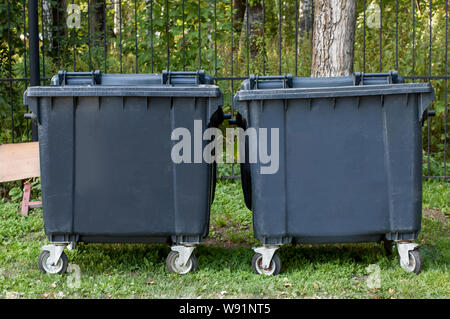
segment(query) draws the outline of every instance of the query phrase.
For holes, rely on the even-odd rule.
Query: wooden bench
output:
[[[4,182],[22,180],[40,176],[39,151],[39,142],[30,142],[28,143],[24,143],[6,144],[0,145],[0,182]],[[30,183],[25,183],[21,208],[19,212],[22,216],[27,216],[30,208],[42,207],[42,203],[39,201],[30,202],[31,188]]]

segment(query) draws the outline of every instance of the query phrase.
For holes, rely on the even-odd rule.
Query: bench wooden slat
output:
[[[6,144],[0,145],[0,182],[12,181],[26,179],[40,176],[39,151],[39,142],[31,142],[25,143]]]

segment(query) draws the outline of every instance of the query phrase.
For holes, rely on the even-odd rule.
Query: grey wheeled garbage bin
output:
[[[416,244],[412,243],[420,231],[422,191],[422,151],[421,128],[425,117],[433,113],[426,111],[435,94],[429,83],[415,83],[405,84],[396,72],[380,74],[367,74],[357,73],[353,76],[329,78],[305,78],[288,76],[276,77],[251,77],[242,84],[242,89],[234,96],[238,110],[237,123],[244,128],[267,128],[269,136],[272,128],[279,129],[279,170],[273,174],[261,174],[261,168],[268,165],[260,162],[242,164],[243,189],[247,206],[253,211],[254,234],[263,246],[255,249],[253,264],[254,272],[276,274],[280,271],[281,262],[275,252],[280,245],[288,243],[313,243],[386,242],[388,246],[397,241],[401,266],[408,271],[418,273],[422,263]],[[249,158],[249,148],[247,143],[245,156]],[[269,144],[268,149],[274,151],[275,147]]]
[[[53,78],[51,86],[29,87],[24,95],[25,104],[29,106],[38,123],[43,209],[45,231],[51,244],[44,247],[38,263],[43,271],[62,274],[67,266],[67,258],[64,253],[64,248],[78,242],[93,243],[141,243],[166,242],[172,244],[172,250],[167,259],[168,270],[183,274],[195,270],[197,263],[192,252],[196,245],[208,234],[210,205],[213,199],[215,180],[215,165],[205,163],[174,163],[171,158],[172,146],[179,141],[171,139],[172,131],[180,126],[193,132],[194,120],[200,121],[203,129],[218,126],[223,119],[221,91],[204,72],[164,72],[160,74],[101,74],[97,72],[73,73],[61,72]]]

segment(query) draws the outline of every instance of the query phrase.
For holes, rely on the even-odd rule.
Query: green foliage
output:
[[[165,269],[165,259],[170,249],[165,245],[121,244],[79,244],[76,250],[68,251],[69,262],[81,268],[81,284],[79,288],[70,288],[68,284],[70,274],[59,276],[43,274],[36,266],[41,247],[48,242],[44,233],[41,209],[34,209],[28,217],[22,217],[17,212],[17,204],[10,202],[0,204],[0,298],[184,298],[348,298],[448,298],[450,287],[450,275],[448,267],[450,245],[448,221],[444,217],[433,219],[425,215],[422,221],[422,232],[419,237],[424,264],[423,273],[416,275],[404,272],[397,263],[397,253],[387,257],[378,243],[355,244],[283,246],[278,252],[282,261],[282,274],[272,277],[253,274],[250,263],[253,253],[251,247],[256,244],[251,229],[251,214],[245,207],[239,182],[218,182],[217,188],[221,196],[211,209],[211,231],[208,240],[195,250],[199,265],[199,271],[182,276],[168,273]],[[367,267],[373,263],[380,267],[381,289],[370,289],[367,285]],[[439,194],[439,184],[424,182],[424,205],[429,195]],[[248,221],[250,225],[242,226],[242,221]]]
[[[16,187],[11,188],[9,192],[9,195],[12,201],[17,202],[22,198],[23,194],[23,192],[21,188],[16,186]]]
[[[264,48],[262,34],[262,23],[258,22],[252,27],[258,30],[247,43],[246,24],[235,19],[231,26],[231,1],[200,0],[200,18],[198,1],[169,0],[169,10],[165,10],[166,0],[136,1],[136,14],[133,0],[121,0],[121,21],[113,1],[106,1],[105,29],[101,20],[90,26],[88,15],[92,18],[95,10],[94,5],[103,6],[103,1],[92,1],[88,13],[88,1],[74,0],[81,9],[81,28],[68,30],[61,11],[60,27],[40,24],[41,40],[41,77],[51,77],[60,69],[80,71],[98,69],[108,73],[160,72],[168,67],[172,70],[195,70],[201,67],[210,74],[222,77],[237,76],[244,77],[250,74],[269,74],[290,73],[301,76],[309,76],[311,68],[312,36],[307,32],[296,33],[296,1],[280,1],[265,1]],[[445,37],[446,33],[445,0],[432,1],[431,28],[429,21],[430,8],[428,0],[398,0],[398,25],[396,1],[382,1],[382,33],[380,42],[380,29],[364,27],[364,1],[367,7],[380,2],[357,0],[354,71],[376,72],[398,69],[401,75],[429,75],[430,27],[431,31],[431,75],[445,75]],[[28,76],[29,54],[25,55],[26,38],[21,39],[27,19],[25,6],[26,0],[0,4],[0,13],[4,18],[9,16],[10,26],[6,23],[0,25],[0,73],[2,78],[14,77],[19,78]],[[28,123],[22,118],[27,109],[23,105],[22,97],[26,82],[0,82],[0,143],[28,140]],[[430,81],[436,90],[436,100],[431,107],[436,110],[437,116],[424,126],[423,144],[425,150],[430,149],[435,166],[426,169],[437,175],[443,175],[444,151],[447,164],[450,157],[449,148],[445,141],[446,80],[439,79]],[[232,97],[239,88],[241,81],[219,80],[218,84],[224,93],[225,111],[231,111]],[[255,49],[256,53],[247,57],[247,47]],[[251,0],[250,5],[262,4],[262,0]],[[366,10],[366,23],[372,13]],[[50,0],[54,9],[58,1]],[[412,5],[414,5],[414,29],[413,24]],[[11,56],[11,71],[9,67],[9,52]],[[281,21],[281,34],[277,33]],[[428,138],[428,125],[430,125],[430,138]],[[39,17],[43,8],[39,5]],[[242,26],[239,32],[235,26]],[[11,123],[11,117],[14,122],[14,130]]]
[[[433,209],[438,210],[444,213],[446,212],[450,212],[450,183],[437,180],[430,180],[423,183],[423,207],[427,209]]]

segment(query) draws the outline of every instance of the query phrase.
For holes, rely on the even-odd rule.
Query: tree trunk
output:
[[[312,62],[311,76],[315,77],[352,75],[353,71],[354,43],[356,12],[356,0],[315,0],[314,26],[313,39]]]
[[[234,0],[232,1],[233,7],[233,11],[235,11],[234,15],[233,16],[233,29],[234,29],[236,33],[240,34],[240,33],[243,28],[243,23],[245,14],[246,6],[246,1],[244,0]]]
[[[94,40],[93,45],[99,45],[103,41],[104,33],[104,29],[105,13],[102,0],[90,0],[90,30],[91,36]]]
[[[249,5],[249,9],[248,7],[249,13],[248,17],[249,23],[249,32],[250,52],[252,58],[256,57],[259,51],[258,44],[257,40],[262,38],[263,30],[263,9],[261,1],[254,1],[253,5]]]
[[[248,33],[249,47],[249,51],[251,58],[255,58],[259,52],[258,44],[257,40],[262,38],[263,31],[263,27],[262,23],[263,19],[263,12],[262,1],[255,0],[252,5],[249,1],[249,7],[245,9],[244,14],[244,18],[242,24],[243,26],[241,31],[240,40],[240,51],[242,52],[246,51],[246,47],[247,27],[247,9],[248,11]]]
[[[52,54],[57,57],[58,51],[57,53],[58,42],[61,42],[66,36],[66,30],[67,32],[66,24],[66,19],[67,15],[66,11],[67,7],[67,3],[66,0],[62,0],[55,2],[57,3],[52,5],[52,21],[53,25],[52,30]]]
[[[299,29],[301,37],[306,32],[308,39],[311,32],[313,27],[313,5],[312,0],[300,0],[299,5]]]

